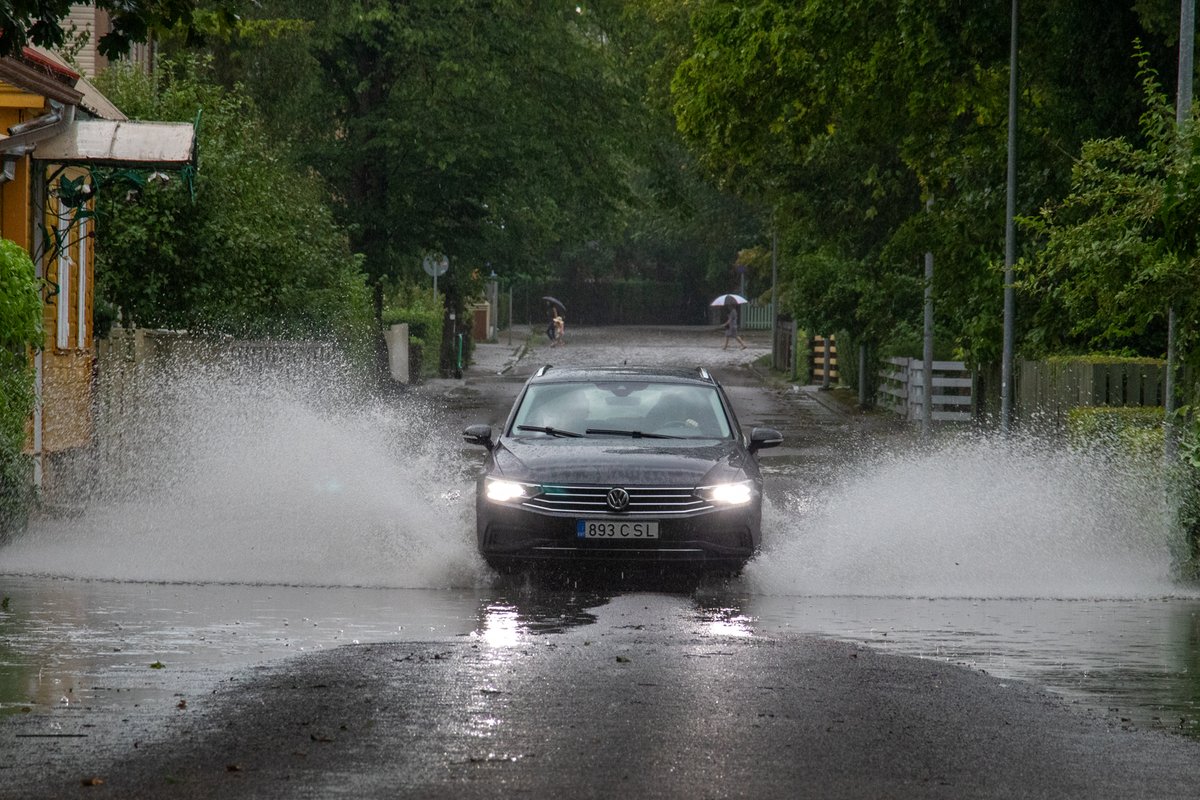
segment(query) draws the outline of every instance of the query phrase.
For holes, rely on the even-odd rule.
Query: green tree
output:
[[[90,4],[109,13],[110,27],[97,41],[100,52],[114,58],[127,52],[132,43],[148,41],[154,34],[173,29],[189,40],[196,41],[204,30],[227,28],[233,22],[235,2],[208,3],[204,12],[197,11],[197,0],[90,0]],[[64,45],[66,33],[62,25],[74,4],[71,0],[9,0],[0,5],[0,55],[16,55],[27,43],[55,49]]]
[[[725,186],[772,209],[781,235],[782,272],[791,309],[805,324],[824,330],[847,329],[877,342],[916,328],[920,317],[921,263],[925,251],[935,253],[939,328],[963,354],[984,362],[998,355],[1003,242],[1009,5],[978,6],[946,0],[869,0],[852,3],[818,0],[806,2],[699,0],[687,4],[688,36],[676,40],[671,88],[678,128],[704,164]],[[1031,209],[1067,190],[1072,155],[1084,138],[1137,133],[1137,68],[1126,57],[1131,39],[1144,34],[1151,65],[1170,63],[1171,43],[1160,22],[1168,17],[1163,2],[1036,0],[1022,4],[1019,209]],[[664,17],[679,13],[677,3],[650,2]]]
[[[247,336],[337,337],[345,343],[361,339],[370,330],[369,300],[358,258],[350,252],[348,237],[335,222],[322,183],[281,155],[282,144],[265,135],[252,103],[239,88],[229,91],[209,80],[205,63],[194,60],[161,63],[152,78],[132,69],[113,68],[100,78],[105,92],[134,119],[193,121],[199,116],[199,165],[193,188],[177,175],[164,183],[122,173],[98,172],[97,222],[104,235],[98,238],[97,284],[100,302],[120,311],[125,321],[147,326],[189,328]]]
[[[1039,302],[1033,332],[1039,345],[1047,350],[1098,351],[1130,355],[1162,355],[1165,347],[1165,318],[1168,307],[1174,306],[1192,339],[1197,309],[1194,288],[1200,278],[1200,137],[1193,122],[1182,135],[1176,129],[1174,112],[1143,52],[1138,55],[1145,87],[1140,146],[1123,137],[1086,141],[1074,169],[1070,194],[1025,221],[1026,228],[1041,239],[1041,248],[1021,263],[1022,289]]]
[[[440,280],[449,313],[463,320],[464,299],[475,287],[472,275],[492,264],[511,274],[546,275],[548,263],[583,243],[616,237],[628,202],[628,127],[641,107],[613,65],[617,55],[611,39],[621,5],[614,3],[537,3],[526,0],[417,0],[403,4],[366,0],[330,2],[265,2],[223,49],[228,81],[246,77],[276,130],[295,129],[299,157],[324,177],[338,201],[338,218],[346,227],[376,294],[377,313],[390,280],[421,278],[420,261],[426,251],[448,254],[452,270]],[[443,350],[444,366],[452,353],[449,337]]]
[[[42,304],[34,266],[28,254],[14,242],[0,238],[0,540],[22,526],[32,499],[31,464],[22,452],[26,437],[26,425],[34,403],[32,372],[29,365],[28,348],[40,346],[42,334]]]

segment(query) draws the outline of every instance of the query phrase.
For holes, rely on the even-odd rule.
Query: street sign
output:
[[[426,255],[422,261],[422,267],[426,274],[433,278],[433,295],[435,304],[437,300],[437,278],[446,273],[449,267],[449,259],[443,254],[439,254],[431,253]]]
[[[422,266],[427,275],[435,278],[445,274],[449,267],[449,262],[447,256],[440,254],[430,254],[423,257]]]

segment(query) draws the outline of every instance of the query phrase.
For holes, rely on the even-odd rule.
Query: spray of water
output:
[[[45,515],[25,536],[0,550],[0,567],[4,572],[124,580],[406,587],[474,586],[491,579],[473,546],[471,466],[436,406],[412,394],[385,399],[357,390],[343,365],[326,364],[268,374],[233,363],[184,360],[125,377],[98,412],[97,446],[63,480],[81,491],[55,499],[78,513]],[[1175,549],[1158,465],[1115,457],[1112,450],[1085,453],[1035,442],[968,439],[926,448],[873,455],[837,472],[826,488],[815,490],[798,482],[765,509],[766,550],[746,571],[750,588],[763,594],[931,597],[1145,597],[1184,593],[1172,578]]]
[[[1168,517],[1163,480],[1155,462],[1116,457],[1111,450],[1086,453],[1035,442],[972,439],[870,459],[849,470],[818,496],[792,495],[767,510],[765,526],[771,532],[769,550],[748,569],[748,577],[760,592],[776,594],[929,597],[1033,597],[1056,598],[1153,597],[1185,592],[1173,579],[1174,535]]]
[[[7,572],[125,580],[409,587],[472,586],[484,569],[473,549],[469,469],[440,425],[438,409],[410,394],[385,400],[352,390],[348,372],[326,363],[269,375],[230,363],[186,363],[157,368],[135,375],[100,408],[98,446],[76,465],[69,483],[87,490],[55,497],[78,514],[44,516],[21,539],[0,551],[0,563]]]

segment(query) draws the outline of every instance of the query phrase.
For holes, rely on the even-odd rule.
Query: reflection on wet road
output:
[[[695,640],[811,634],[865,643],[891,652],[941,660],[1045,686],[1105,715],[1139,724],[1200,736],[1200,600],[1183,598],[1148,600],[991,600],[776,596],[753,593],[745,581],[695,586],[675,592],[533,585],[521,581],[474,590],[406,590],[228,585],[146,584],[25,577],[0,578],[5,605],[0,614],[0,712],[66,715],[74,711],[171,703],[173,697],[201,693],[237,670],[302,652],[367,641],[461,641],[464,637],[495,650],[548,643],[557,635],[691,638]]]

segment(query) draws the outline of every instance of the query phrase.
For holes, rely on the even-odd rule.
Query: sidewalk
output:
[[[475,342],[473,357],[470,364],[464,368],[464,380],[474,376],[499,376],[511,371],[527,352],[531,330],[529,326],[514,325],[512,329],[500,332],[495,342]]]

